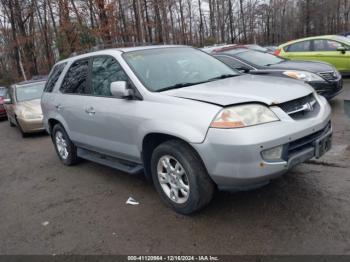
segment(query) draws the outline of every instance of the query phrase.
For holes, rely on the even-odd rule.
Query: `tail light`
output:
[[[279,56],[281,52],[281,48],[277,48],[274,53],[274,55]]]

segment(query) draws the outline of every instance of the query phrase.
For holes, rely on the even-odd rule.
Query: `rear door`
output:
[[[340,71],[347,71],[350,67],[350,56],[349,51],[343,53],[337,50],[338,47],[342,47],[344,45],[339,42],[333,40],[323,39],[316,39],[318,40],[313,40],[313,44],[312,47],[313,51],[313,55],[315,58],[317,60],[329,63],[333,65]],[[345,46],[344,46],[347,50],[349,48]]]
[[[304,40],[306,41],[302,41],[295,43],[293,43],[285,47],[284,48],[285,53],[284,57],[291,59],[300,60],[314,60],[312,52],[311,47],[312,42],[309,40]]]
[[[72,63],[63,80],[59,90],[60,94],[56,96],[55,109],[60,116],[64,119],[67,131],[72,141],[73,141],[78,145],[83,145],[88,143],[88,136],[86,130],[86,122],[90,119],[85,111],[88,105],[89,93],[89,69],[90,59],[87,58],[78,60]]]

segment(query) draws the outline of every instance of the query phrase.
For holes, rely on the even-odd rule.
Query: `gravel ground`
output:
[[[18,130],[10,127],[7,121],[0,121],[0,254],[202,254],[350,254],[350,120],[344,112],[344,97],[350,98],[350,79],[346,79],[346,91],[331,102],[333,108],[334,144],[332,151],[320,161],[313,161],[299,166],[287,174],[268,185],[255,191],[235,193],[219,192],[208,207],[198,214],[188,217],[176,214],[164,205],[151,185],[146,182],[142,175],[128,175],[106,167],[85,161],[74,167],[65,167],[59,162],[49,137],[45,135],[35,135],[22,139]],[[141,203],[137,206],[126,205],[125,201],[131,196]]]

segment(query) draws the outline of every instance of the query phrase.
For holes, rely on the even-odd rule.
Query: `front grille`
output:
[[[314,133],[294,141],[290,142],[287,146],[287,151],[285,156],[285,160],[288,160],[289,157],[303,150],[314,146],[314,142],[319,138],[330,131],[331,129],[331,122],[329,122],[323,129]]]
[[[299,119],[306,118],[315,114],[315,112],[317,113],[319,109],[319,105],[313,94],[310,94],[310,95],[293,100],[281,104],[278,106],[292,118],[296,120]]]
[[[321,77],[328,81],[334,81],[338,79],[338,76],[336,72],[334,71],[331,71],[327,72],[322,72],[318,73]]]

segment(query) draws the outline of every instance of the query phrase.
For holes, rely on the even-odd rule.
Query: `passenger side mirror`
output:
[[[110,89],[111,93],[114,97],[121,98],[130,98],[134,96],[133,90],[128,88],[128,85],[126,81],[115,81],[117,82],[112,82],[110,85]]]
[[[347,50],[346,49],[344,46],[341,46],[337,48],[337,52],[338,51],[342,53],[345,54]]]
[[[10,98],[6,98],[3,100],[4,104],[12,104],[12,102]]]

